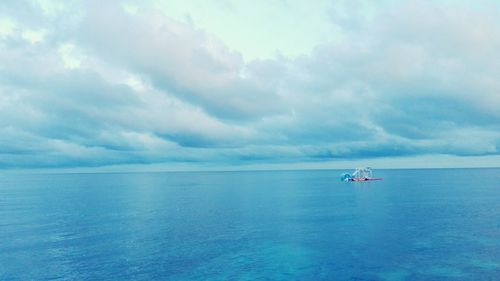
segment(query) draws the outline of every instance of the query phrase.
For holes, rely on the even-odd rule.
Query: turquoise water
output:
[[[440,170],[389,170],[375,171],[384,181],[346,183],[338,181],[341,171],[219,172],[195,173],[77,174],[50,174],[0,175],[0,280],[500,280],[500,169],[444,169]]]

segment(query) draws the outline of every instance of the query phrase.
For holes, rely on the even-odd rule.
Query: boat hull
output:
[[[363,181],[367,181],[382,180],[382,178],[352,178],[348,180],[351,181],[360,182]]]

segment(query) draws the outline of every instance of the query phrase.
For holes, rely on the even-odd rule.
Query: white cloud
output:
[[[5,38],[12,35],[13,34],[16,27],[16,23],[11,19],[2,17],[1,19],[0,17],[0,39],[3,38]]]
[[[128,14],[131,15],[136,15],[138,13],[139,9],[140,8],[136,5],[130,3],[126,3],[122,5],[123,10]]]
[[[40,8],[45,16],[52,17],[59,16],[68,11],[71,10],[72,5],[70,5],[75,3],[75,1],[57,0],[34,0],[33,2]]]
[[[81,64],[81,60],[75,55],[75,47],[73,44],[69,43],[63,43],[58,49],[58,51],[60,55],[65,67],[69,69],[74,69],[79,68]]]
[[[42,30],[36,30],[38,31],[32,30],[24,30],[21,35],[23,39],[24,39],[30,43],[33,44],[39,43],[43,41],[46,34],[46,31]]]

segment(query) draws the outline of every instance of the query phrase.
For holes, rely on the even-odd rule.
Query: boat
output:
[[[341,181],[347,182],[351,181],[358,182],[365,181],[382,180],[382,178],[376,178],[372,176],[372,169],[369,167],[365,167],[361,168],[358,168],[351,174],[346,173],[341,175]]]

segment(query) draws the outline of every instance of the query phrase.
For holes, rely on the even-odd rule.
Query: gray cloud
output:
[[[243,62],[240,54],[230,51],[216,38],[191,26],[176,22],[153,10],[149,10],[146,5],[144,14],[128,15],[118,5],[111,5],[104,8],[101,3],[89,6],[88,12],[78,32],[82,35],[79,42],[84,46],[88,46],[95,54],[118,65],[147,76],[152,84],[159,89],[193,104],[202,106],[209,114],[226,119],[252,119],[276,113],[281,102],[272,88],[262,87],[253,80],[241,77],[240,73],[243,67]]]

